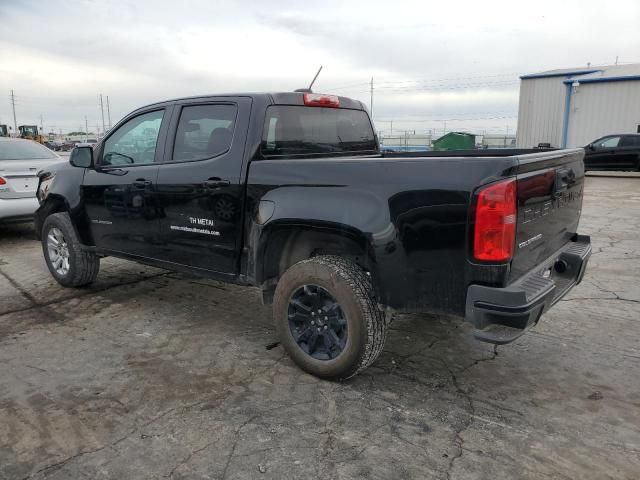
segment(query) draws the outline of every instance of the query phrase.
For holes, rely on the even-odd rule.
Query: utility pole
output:
[[[390,124],[390,135],[393,135],[393,122],[391,119]]]
[[[618,65],[618,61],[619,57],[617,56],[616,55],[615,65]]]
[[[108,121],[108,127],[110,130],[112,125],[111,122],[110,111],[109,96],[106,96],[107,115]]]
[[[443,123],[443,135],[447,134],[446,133],[446,120],[444,120]]]
[[[370,114],[372,118],[373,116],[373,101],[374,81],[373,77],[371,77],[370,86]]]
[[[14,135],[16,136],[18,135],[18,131],[16,118],[15,105],[15,97],[14,92],[12,89],[11,92],[10,97],[11,101],[13,113],[14,127]]]
[[[85,142],[87,142],[88,138],[88,124],[87,117],[86,115],[84,116],[85,122]]]
[[[105,126],[104,107],[103,102],[103,98],[102,94],[99,94],[100,101],[100,105],[102,118],[102,122],[103,132],[107,131],[106,130]]]
[[[40,114],[40,134],[42,135],[44,131],[43,120],[43,116],[44,115]]]

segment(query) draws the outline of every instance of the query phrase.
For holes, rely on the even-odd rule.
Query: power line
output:
[[[426,77],[402,80],[396,79],[390,79],[393,77],[381,77],[382,79],[389,78],[390,80],[376,82],[377,86],[390,85],[398,86],[398,85],[411,83],[424,85],[431,84],[442,84],[442,82],[446,82],[466,80],[473,80],[494,78],[503,77],[517,77],[523,74],[523,72],[514,72],[510,73],[492,74],[469,76],[441,77],[430,78]],[[344,85],[324,87],[325,90],[337,90],[363,86],[369,86],[369,82],[358,82]]]
[[[331,91],[354,87],[358,86],[362,86],[369,85],[369,82],[359,82],[361,83],[343,85],[334,87],[324,87],[323,90],[331,90]]]
[[[514,85],[514,86],[520,83],[516,81],[506,81],[504,82],[484,82],[460,84],[440,84],[432,86],[386,86],[379,86],[377,89],[387,91],[400,91],[404,92],[413,91],[445,91],[452,90],[475,89],[485,87],[501,87]]]
[[[433,122],[456,121],[465,121],[488,120],[495,120],[517,118],[517,115],[511,115],[509,116],[487,116],[471,118],[428,118],[408,119],[404,120],[395,118],[393,120],[389,119],[375,119],[374,122],[377,121],[387,122],[392,121],[399,123],[418,123]]]
[[[478,83],[482,84],[486,83],[495,84],[518,82],[520,80],[509,75],[510,78],[501,80],[497,79],[490,79],[487,77],[463,77],[443,79],[415,80],[390,81],[382,82],[378,82],[379,86],[403,87],[422,86],[440,86],[463,85],[472,85]]]
[[[484,82],[461,84],[438,84],[430,87],[420,85],[410,86],[386,86],[376,83],[376,89],[381,94],[386,94],[416,92],[440,92],[470,90],[476,89],[476,90],[500,87],[508,87],[518,85],[519,81],[506,81],[504,82]],[[350,95],[358,94],[362,94],[366,93],[371,94],[371,82],[365,84],[370,87],[366,90],[347,90]],[[326,89],[325,91],[330,92],[335,91],[332,89]]]
[[[503,73],[491,73],[472,75],[440,77],[416,77],[412,80],[405,80],[408,81],[414,81],[418,80],[425,81],[436,81],[459,80],[473,79],[484,78],[492,78],[514,76],[518,76],[523,74],[523,72],[507,72]],[[398,83],[397,77],[380,77],[378,78],[387,79],[391,83]]]
[[[462,112],[423,112],[419,115],[406,114],[402,117],[406,119],[415,118],[428,118],[432,116],[436,117],[439,116],[448,116],[463,117],[481,115],[489,115],[493,116],[504,115],[515,115],[518,113],[511,110],[502,110],[498,111],[484,111]],[[394,117],[394,121],[395,119],[398,117]]]

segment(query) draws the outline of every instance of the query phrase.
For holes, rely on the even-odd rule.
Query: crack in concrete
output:
[[[284,408],[288,408],[301,405],[315,404],[315,401],[306,401],[304,402],[298,402],[291,404],[280,405],[260,412],[250,417],[246,420],[235,430],[233,444],[229,454],[226,460],[221,479],[225,480],[227,476],[228,470],[232,460],[237,457],[235,452],[240,441],[240,434],[243,429],[260,417],[264,415],[278,410]],[[254,379],[257,375],[253,375]]]
[[[467,420],[461,424],[459,428],[455,429],[454,443],[457,448],[456,453],[450,458],[448,468],[445,474],[447,480],[451,480],[451,475],[457,460],[462,457],[465,449],[464,442],[463,433],[470,428],[474,421],[476,413],[474,400],[470,393],[462,388],[459,382],[456,374],[449,366],[446,361],[442,360],[443,365],[450,375],[452,383],[455,388],[457,393],[466,399],[469,412]],[[498,355],[498,345],[494,345],[493,356],[476,360],[472,363],[458,372],[460,374],[481,363],[494,360]]]
[[[239,436],[242,429],[259,417],[265,413],[285,407],[308,403],[310,402],[300,402],[295,404],[279,406],[273,409],[267,410],[251,417],[238,427],[235,432],[234,437],[234,444],[225,465],[222,478],[224,479],[230,463],[232,459],[236,457],[235,450],[239,441]],[[216,441],[208,443],[204,446],[191,452],[188,456],[173,467],[172,470],[163,478],[172,478],[178,468],[189,463],[193,457],[220,441],[220,439],[216,440]],[[249,384],[255,380],[259,375],[267,373],[277,367],[285,357],[286,355],[283,351],[282,355],[262,371],[257,371],[242,383]],[[226,387],[219,395],[223,395],[228,389]],[[200,404],[207,403],[207,401],[202,401],[192,406]]]
[[[234,441],[232,447],[228,456],[226,460],[222,475],[222,480],[226,480],[228,469],[230,465],[231,461],[234,457],[237,446],[239,442],[240,434],[243,428],[244,428],[253,421],[260,416],[259,414],[251,417],[242,423],[236,430],[234,436]]]
[[[603,287],[592,279],[590,279],[590,282],[597,288],[602,292],[608,293],[615,296],[615,300],[617,300],[635,303],[640,303],[640,300],[630,299],[622,297],[616,292],[612,290],[607,289]]]
[[[8,274],[0,269],[0,273],[22,296],[28,300],[31,305],[24,308],[0,314],[0,319],[6,314],[30,310],[36,308],[42,308],[47,315],[54,321],[60,321],[64,318],[52,309],[48,308],[49,304],[39,304],[37,300],[33,296]]]
[[[35,305],[38,303],[34,297],[16,281],[10,276],[1,269],[0,268],[0,273],[10,284],[13,287],[24,297],[32,304]],[[30,306],[26,309],[31,308]]]
[[[463,447],[463,451],[480,456],[491,458],[495,460],[499,458],[505,462],[515,466],[521,471],[525,471],[532,474],[534,478],[545,478],[555,480],[561,479],[566,480],[573,480],[573,478],[557,472],[550,474],[528,468],[509,455],[502,453],[492,453],[490,454],[481,450],[477,450]]]
[[[108,448],[112,448],[126,440],[138,432],[142,429],[147,427],[160,420],[170,414],[180,409],[188,409],[201,404],[205,402],[200,401],[192,404],[177,406],[169,409],[145,423],[137,426],[125,435],[110,443],[101,446],[95,449],[78,452],[62,460],[44,467],[22,478],[22,480],[26,480],[31,479],[42,473],[45,478],[53,470],[57,470],[72,461],[83,456],[96,453]]]
[[[180,467],[189,463],[194,456],[219,442],[219,439],[208,443],[202,447],[192,451],[182,460],[175,466],[172,469],[168,474],[164,475],[164,478],[172,478],[174,474]]]
[[[51,470],[57,469],[61,467],[75,459],[80,457],[84,455],[95,453],[105,449],[109,447],[109,445],[105,445],[93,450],[81,451],[65,459],[45,467],[22,478],[22,480],[27,480],[33,478],[38,474],[42,473],[45,478]]]
[[[495,360],[495,359],[498,355],[498,345],[494,345],[492,355],[489,357],[474,360],[472,363],[462,369],[458,372],[460,374],[465,372],[474,366],[478,365],[480,363],[491,361]]]
[[[335,447],[335,432],[333,428],[333,424],[336,419],[337,411],[335,399],[333,396],[334,391],[329,392],[332,394],[330,399],[321,389],[320,393],[327,403],[327,411],[324,429],[321,433],[328,436],[321,446],[322,448],[322,456],[327,457],[332,452]]]
[[[6,278],[12,285],[32,303],[32,306],[12,310],[0,313],[0,318],[8,315],[51,306],[75,299],[82,298],[88,295],[102,293],[116,288],[133,285],[139,283],[159,277],[168,275],[171,272],[165,272],[156,274],[126,282],[110,285],[96,289],[91,289],[83,290],[82,293],[68,297],[42,302],[38,302],[31,294],[23,293],[22,287],[7,274],[0,269],[0,274]]]
[[[456,461],[463,456],[464,439],[463,439],[462,434],[473,424],[475,413],[475,407],[472,399],[468,392],[461,388],[457,381],[457,377],[453,371],[445,364],[446,367],[450,374],[454,386],[458,394],[462,395],[467,400],[469,411],[468,420],[455,430],[454,443],[457,449],[456,453],[450,458],[447,470],[445,472],[446,479],[450,480]]]

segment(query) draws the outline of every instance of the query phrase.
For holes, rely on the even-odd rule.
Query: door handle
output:
[[[142,178],[138,178],[140,179],[136,179],[133,183],[133,186],[137,188],[144,188],[151,185],[153,183],[150,181]]]
[[[215,177],[211,178],[210,178],[204,182],[204,186],[207,188],[216,189],[214,188],[219,188],[230,185],[230,181],[228,180]]]

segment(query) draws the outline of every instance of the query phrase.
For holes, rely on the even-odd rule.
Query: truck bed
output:
[[[324,157],[309,159],[265,160],[252,162],[249,169],[247,187],[248,200],[252,205],[266,200],[276,206],[270,224],[297,225],[321,224],[338,232],[354,232],[360,242],[369,245],[369,253],[377,265],[382,304],[406,311],[434,311],[464,315],[466,287],[472,283],[498,287],[506,286],[569,240],[576,232],[581,202],[573,202],[570,208],[548,212],[554,222],[548,223],[529,212],[541,212],[546,202],[554,201],[556,170],[570,164],[578,181],[572,185],[573,191],[581,191],[583,173],[581,149],[548,151],[532,150],[437,152],[349,157]],[[544,241],[533,241],[519,249],[516,244],[513,261],[490,264],[474,261],[470,250],[473,221],[474,198],[479,188],[508,178],[516,178],[526,188],[518,198],[517,243],[525,242],[542,232]]]

